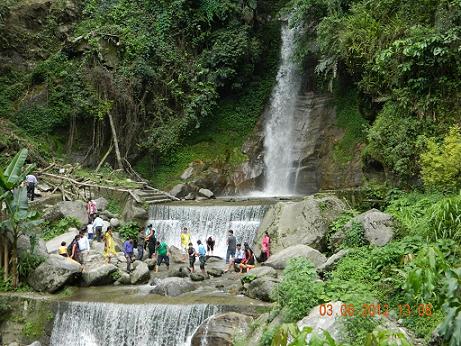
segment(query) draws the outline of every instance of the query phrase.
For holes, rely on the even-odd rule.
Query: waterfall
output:
[[[180,232],[184,227],[188,228],[191,234],[192,242],[197,249],[197,239],[200,239],[204,243],[209,236],[213,236],[216,242],[215,247],[214,254],[220,256],[225,256],[226,252],[226,241],[228,230],[233,230],[238,242],[247,242],[252,245],[261,220],[268,207],[261,205],[239,206],[187,206],[153,205],[150,210],[150,218],[149,223],[152,223],[159,235],[159,239],[164,241],[169,245],[174,245],[180,248]]]
[[[289,28],[288,23],[285,23],[282,28],[281,62],[279,68],[276,79],[276,85],[273,89],[269,109],[266,115],[264,146],[265,180],[264,195],[291,195],[295,193],[293,174],[295,170],[293,166],[294,160],[292,149],[295,141],[294,132],[296,124],[294,117],[296,109],[296,104],[301,87],[302,79],[302,73],[293,60],[295,51],[295,37],[299,29],[297,28]]]
[[[151,304],[135,305],[103,303],[76,302],[59,303],[50,341],[51,346],[71,345],[78,346],[110,346],[114,345],[125,346],[152,346],[189,345],[191,337],[199,325],[209,317],[218,312],[218,307],[204,304],[186,305]]]

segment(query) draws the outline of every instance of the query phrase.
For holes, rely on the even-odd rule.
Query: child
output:
[[[194,264],[196,260],[196,253],[192,243],[189,243],[188,246],[189,246],[188,248],[189,260],[190,270],[193,274],[195,271]]]
[[[205,268],[206,262],[206,249],[204,245],[202,244],[200,240],[197,241],[198,247],[198,252],[199,258],[200,268],[203,274],[206,276],[206,272]]]
[[[64,257],[68,257],[66,242],[64,240],[62,243],[61,241],[61,245],[58,249],[58,254]]]

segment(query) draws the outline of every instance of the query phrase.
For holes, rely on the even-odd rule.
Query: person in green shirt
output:
[[[160,265],[164,262],[167,266],[167,270],[169,270],[169,257],[170,255],[168,250],[168,246],[165,242],[161,242],[157,241],[156,243],[157,247],[157,264],[154,272],[158,272],[158,269]]]

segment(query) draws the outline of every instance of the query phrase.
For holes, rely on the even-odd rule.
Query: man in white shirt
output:
[[[94,230],[96,234],[96,240],[99,242],[101,242],[102,233],[103,225],[104,227],[104,222],[102,218],[101,219],[97,213],[95,220],[94,218],[93,224]]]
[[[28,199],[29,197],[32,202],[34,200],[35,192],[35,187],[37,184],[37,178],[32,174],[30,174],[26,176],[27,192]]]
[[[80,238],[78,241],[78,246],[80,251],[80,255],[81,263],[83,266],[87,261],[90,247],[88,238],[86,236],[84,230],[80,231]]]

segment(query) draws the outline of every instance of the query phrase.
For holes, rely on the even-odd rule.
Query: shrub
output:
[[[448,197],[442,199],[433,205],[429,210],[430,214],[429,222],[431,234],[429,232],[429,237],[434,240],[446,238],[458,241],[461,241],[461,197],[459,194],[458,196]]]
[[[80,221],[74,217],[67,216],[57,222],[46,225],[44,231],[43,229],[42,238],[46,241],[50,240],[58,236],[67,232],[70,227],[78,228],[80,225]]]
[[[427,140],[427,150],[420,155],[421,174],[424,184],[427,189],[432,189],[442,191],[454,191],[461,187],[461,130],[459,126],[450,127],[449,133],[444,137],[443,143],[438,144],[433,137]]]
[[[32,253],[25,252],[20,255],[18,265],[18,272],[21,279],[22,280],[26,280],[30,273],[32,273],[45,259],[45,258],[41,256],[36,255]]]
[[[277,288],[275,297],[282,310],[284,317],[287,321],[295,321],[300,319],[309,313],[309,312],[319,301],[324,292],[323,283],[317,281],[316,270],[312,263],[305,258],[299,257],[290,260],[284,271],[284,276],[282,281]]]
[[[445,314],[445,318],[438,328],[440,335],[442,335],[447,345],[452,346],[461,345],[461,266],[460,268],[449,270],[446,274],[446,300],[443,306],[443,310]]]
[[[345,237],[342,243],[341,244],[341,248],[347,248],[358,247],[366,245],[367,241],[364,237],[364,230],[362,224],[358,222],[353,221],[350,227],[346,228],[345,227],[344,233],[345,231]]]
[[[125,240],[131,239],[136,240],[139,232],[139,226],[134,222],[129,222],[120,227],[118,231],[119,231],[120,236]]]

